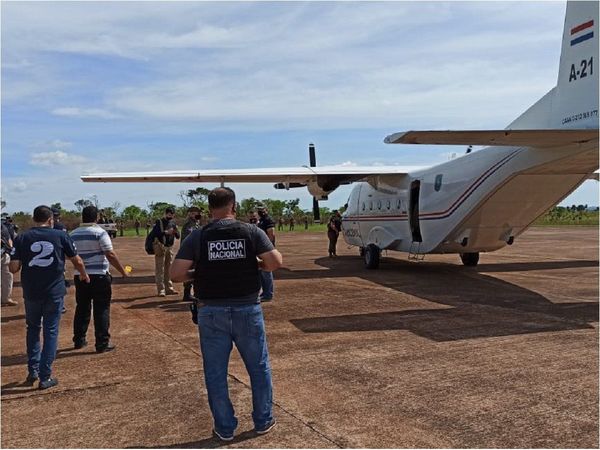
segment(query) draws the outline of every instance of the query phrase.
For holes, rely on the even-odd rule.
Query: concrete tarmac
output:
[[[235,441],[224,445],[211,437],[212,422],[205,393],[197,333],[186,304],[179,302],[181,296],[157,297],[153,277],[153,258],[144,254],[142,238],[118,238],[113,242],[122,262],[134,267],[131,280],[114,279],[110,329],[117,350],[104,354],[94,353],[92,324],[88,332],[89,347],[76,351],[71,348],[74,289],[69,289],[54,369],[60,385],[44,392],[22,385],[26,375],[25,326],[21,290],[17,285],[12,296],[21,305],[2,308],[2,388],[1,435],[3,448],[28,447],[256,448],[415,447],[493,447],[598,448],[598,230],[594,227],[531,228],[510,247],[490,254],[482,254],[478,268],[463,268],[457,255],[428,255],[423,262],[408,261],[406,254],[389,253],[377,271],[366,271],[356,249],[338,242],[338,258],[327,258],[327,236],[313,233],[282,233],[277,239],[286,266],[275,274],[275,300],[264,307],[273,372],[275,413],[279,423],[272,433],[259,437],[252,432],[250,383],[238,353],[234,350],[229,369],[230,393],[240,422]]]

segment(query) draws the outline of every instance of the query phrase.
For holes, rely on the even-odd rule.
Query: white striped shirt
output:
[[[70,236],[75,243],[78,254],[82,259],[88,274],[97,275],[103,275],[109,272],[109,262],[104,253],[113,249],[112,243],[106,231],[94,223],[82,223],[79,227],[72,232]],[[79,275],[79,271],[75,270],[75,274]]]

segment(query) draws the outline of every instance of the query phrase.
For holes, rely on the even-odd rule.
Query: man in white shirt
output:
[[[120,272],[123,277],[129,277],[113,249],[112,243],[106,231],[97,225],[98,211],[95,206],[87,206],[82,211],[82,224],[70,234],[84,263],[90,282],[85,284],[80,278],[78,271],[75,271],[76,303],[73,340],[75,349],[79,349],[87,346],[86,335],[93,304],[96,352],[101,353],[113,350],[115,347],[110,341],[109,327],[110,323],[110,305],[112,294],[111,282],[112,278],[109,272],[109,263]]]

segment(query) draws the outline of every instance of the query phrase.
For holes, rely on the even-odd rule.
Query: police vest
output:
[[[194,291],[197,298],[206,300],[215,299],[235,299],[249,296],[256,293],[260,290],[260,282],[257,257],[249,225],[236,221],[232,223],[220,225],[215,221],[201,229],[199,261],[196,261],[194,277]]]

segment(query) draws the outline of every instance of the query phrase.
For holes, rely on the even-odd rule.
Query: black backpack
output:
[[[145,240],[145,244],[144,246],[145,250],[148,255],[154,255],[155,253],[153,246],[154,239],[159,237],[155,236],[154,232],[155,228],[153,228],[147,236]],[[158,220],[161,231],[162,233],[163,231],[163,227],[162,220],[160,219]]]

